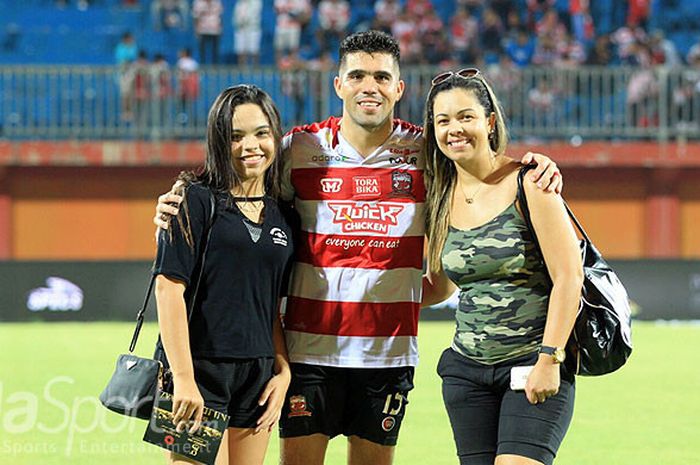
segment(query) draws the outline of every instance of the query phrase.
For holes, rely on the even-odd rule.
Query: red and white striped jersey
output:
[[[297,248],[297,256],[284,320],[289,357],[292,362],[341,367],[378,367],[413,366],[418,363],[417,328],[421,297],[425,189],[423,179],[422,128],[395,119],[393,133],[375,152],[364,158],[339,134],[340,118],[332,117],[323,122],[293,129],[284,138],[283,198],[294,201],[301,220],[301,230]]]

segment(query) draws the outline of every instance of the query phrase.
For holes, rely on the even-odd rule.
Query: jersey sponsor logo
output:
[[[399,148],[390,148],[389,151],[393,156],[389,158],[390,164],[396,164],[400,165],[402,164],[417,165],[418,157],[412,154],[418,154],[421,150],[407,148],[403,149]]]
[[[380,184],[378,176],[353,176],[353,197],[358,198],[374,198],[380,195]]]
[[[311,157],[311,161],[318,162],[343,162],[348,160],[347,156],[336,154],[329,155],[325,154],[320,155],[315,155]]]
[[[404,164],[416,165],[417,163],[417,157],[413,156],[413,157],[406,156],[404,157],[390,157],[390,163],[395,164],[401,165]]]
[[[395,426],[396,422],[395,418],[391,417],[385,417],[382,422],[381,425],[382,429],[386,432],[390,432]]]
[[[391,195],[395,197],[402,197],[415,198],[413,191],[413,178],[409,171],[401,170],[394,170],[391,174],[391,183],[392,191]]]
[[[289,403],[289,407],[290,413],[288,414],[288,418],[300,417],[305,416],[312,416],[312,414],[307,408],[307,403],[304,395],[297,395],[295,396],[290,396]]]
[[[288,237],[286,233],[282,229],[275,227],[270,230],[270,234],[272,239],[272,242],[277,245],[286,246],[288,245]]]
[[[375,204],[351,202],[329,202],[328,206],[334,212],[333,223],[342,225],[342,231],[346,233],[355,232],[364,232],[384,234],[389,234],[389,227],[398,225],[398,216],[404,209],[404,205],[388,204]]]
[[[340,192],[343,182],[343,178],[323,178],[320,180],[321,188],[322,192],[327,193],[336,193]]]

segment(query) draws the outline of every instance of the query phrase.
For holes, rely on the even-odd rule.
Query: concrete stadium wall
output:
[[[151,221],[157,196],[168,189],[178,172],[184,167],[196,166],[203,158],[202,143],[198,142],[72,142],[0,143],[0,260],[149,260],[154,254],[153,226]],[[529,149],[549,154],[561,167],[565,177],[565,196],[599,249],[609,258],[628,259],[655,258],[700,258],[700,182],[700,145],[631,143],[590,143],[577,147],[560,143],[537,146],[511,145],[509,153],[516,158]]]

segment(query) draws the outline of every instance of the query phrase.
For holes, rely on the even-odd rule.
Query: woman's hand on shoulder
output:
[[[259,400],[258,404],[261,406],[267,405],[263,414],[258,420],[256,424],[255,433],[266,430],[271,431],[280,418],[283,405],[286,397],[286,393],[291,380],[291,372],[287,369],[275,375],[269,380]]]

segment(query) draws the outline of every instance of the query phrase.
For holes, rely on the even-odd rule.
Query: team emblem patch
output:
[[[394,417],[385,417],[382,422],[381,426],[384,431],[387,432],[391,431],[395,426],[396,425],[396,421]]]
[[[408,171],[400,170],[394,170],[391,174],[392,184],[391,182],[392,191],[391,195],[395,197],[405,197],[414,198],[413,192],[413,178]]]
[[[288,418],[298,417],[305,416],[310,416],[313,414],[307,409],[307,405],[306,401],[305,396],[301,395],[291,396],[289,402],[290,413],[288,414]]]

